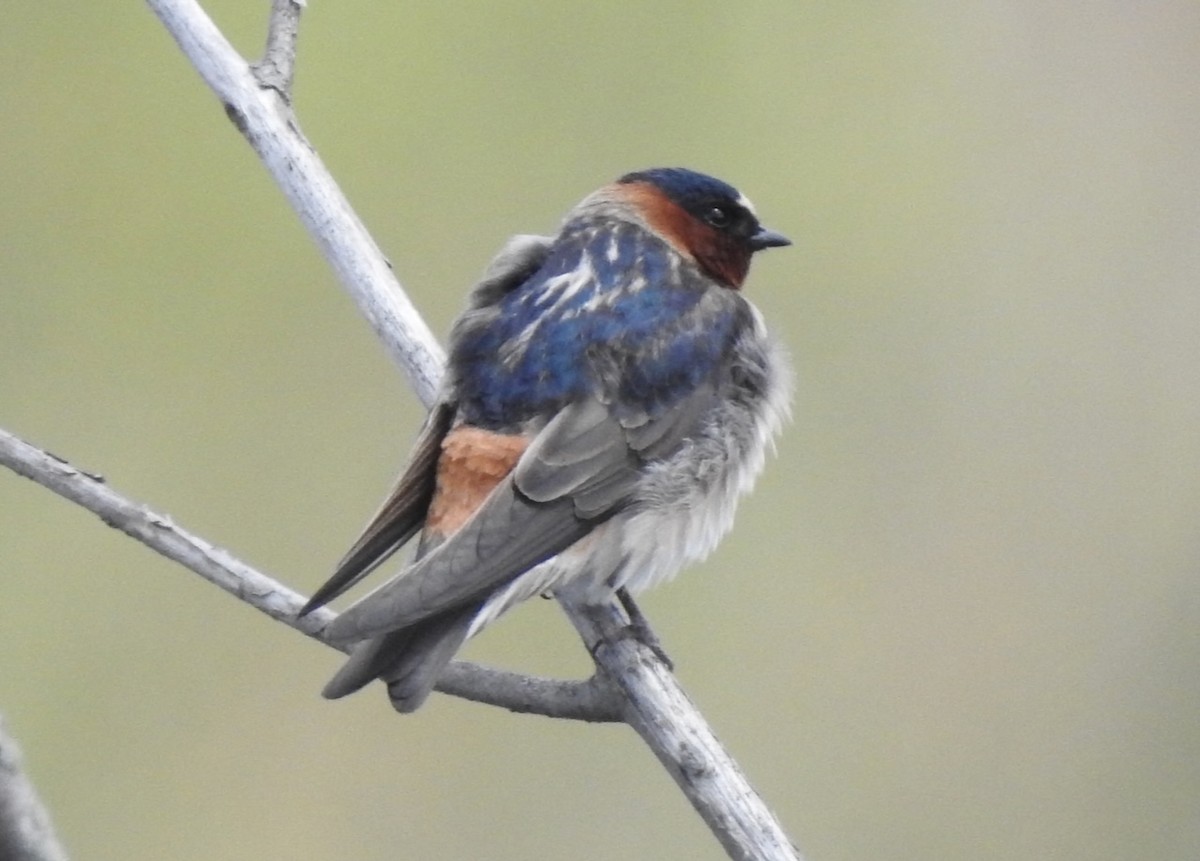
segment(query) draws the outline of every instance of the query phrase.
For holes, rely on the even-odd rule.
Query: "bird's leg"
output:
[[[616,591],[616,596],[624,609],[629,619],[629,625],[627,629],[632,637],[650,649],[666,666],[670,671],[674,672],[674,663],[665,652],[657,635],[627,589],[623,587]]]

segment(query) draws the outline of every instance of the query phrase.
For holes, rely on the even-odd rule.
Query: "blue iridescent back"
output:
[[[462,417],[470,424],[497,430],[517,427],[532,418],[548,416],[572,400],[594,391],[607,401],[655,416],[715,374],[736,333],[744,303],[734,292],[717,286],[658,237],[633,224],[582,220],[566,227],[535,274],[498,297],[484,325],[470,326],[457,333],[450,360]]]

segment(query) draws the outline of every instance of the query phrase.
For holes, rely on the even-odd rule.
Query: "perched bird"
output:
[[[420,531],[414,559],[406,569],[341,613],[327,632],[336,641],[357,643],[350,658],[323,691],[327,698],[341,698],[377,678],[386,681],[393,706],[404,713],[418,708],[463,642],[518,602],[545,592],[574,603],[602,601],[620,588],[635,592],[671,577],[687,562],[705,558],[731,526],[737,498],[751,487],[788,409],[791,379],[786,357],[766,333],[760,314],[741,292],[753,252],[791,242],[761,225],[750,202],[733,187],[709,176],[677,167],[633,172],[591,194],[569,212],[557,237],[516,237],[493,261],[452,329],[447,376],[398,484],[332,575],[301,612],[308,612],[347,590]]]

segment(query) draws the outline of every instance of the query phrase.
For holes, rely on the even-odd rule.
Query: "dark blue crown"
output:
[[[729,184],[710,176],[684,168],[655,168],[626,174],[616,181],[621,184],[643,182],[652,184],[685,209],[691,210],[699,206],[717,201],[735,202],[739,197],[739,191]]]

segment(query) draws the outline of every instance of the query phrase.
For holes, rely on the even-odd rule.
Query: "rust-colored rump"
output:
[[[442,452],[438,462],[435,491],[426,520],[426,530],[444,538],[456,532],[483,502],[487,495],[513,468],[530,441],[525,436],[501,434],[470,427],[461,426],[450,431],[442,442]]]

